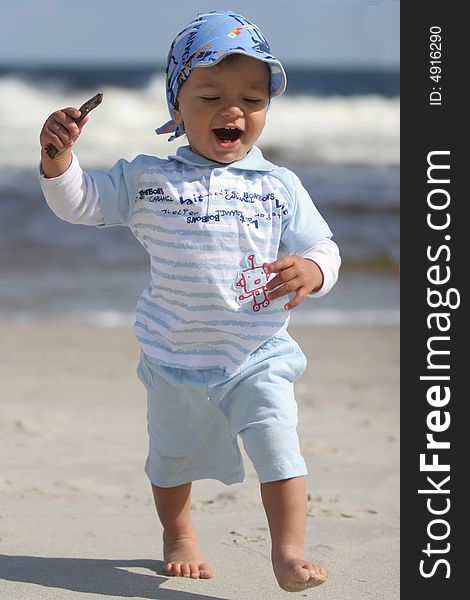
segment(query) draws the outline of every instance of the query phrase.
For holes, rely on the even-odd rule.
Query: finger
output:
[[[72,146],[73,140],[69,134],[63,130],[57,129],[48,128],[46,131],[46,135],[41,138],[41,142],[42,146],[46,148],[49,144],[53,144],[56,148],[59,153],[66,149]]]
[[[297,291],[298,289],[302,287],[301,282],[296,278],[284,283],[273,291],[268,294],[268,299],[273,300]]]
[[[279,272],[276,276],[269,280],[266,286],[268,290],[273,290],[277,287],[297,277],[297,271],[294,267],[290,267],[286,269]]]
[[[63,114],[64,113],[73,119],[76,119],[80,117],[81,113],[79,109],[75,107],[67,107],[62,110]]]
[[[58,149],[69,142],[70,134],[62,125],[51,118],[45,125],[42,133],[41,134],[41,142],[43,146],[47,146],[49,143],[53,143]]]
[[[78,137],[80,133],[80,128],[73,117],[63,111],[56,112],[52,115],[54,122],[60,125],[72,136]]]
[[[71,133],[68,127],[65,122],[59,119],[54,118],[49,121],[45,129],[50,133],[57,136],[65,142],[71,137]]]
[[[72,146],[77,137],[72,136],[60,126],[49,124],[44,130],[40,137],[40,140],[42,148],[47,149],[50,144],[54,145],[59,154],[72,147]]]
[[[295,262],[296,257],[293,255],[289,255],[281,257],[275,261],[270,263],[264,263],[263,268],[266,273],[276,273],[292,266]]]
[[[58,113],[53,113],[51,121],[55,124],[50,126],[54,128],[56,133],[58,133],[57,126],[61,126],[67,133],[69,135],[72,142],[75,142],[78,138],[81,132],[83,125],[88,121],[86,116],[78,125],[75,119],[74,119],[63,111],[59,111]]]
[[[79,130],[79,134],[80,134],[82,130],[84,125],[88,122],[89,118],[89,115],[88,115],[83,118],[83,120],[78,124],[76,124]]]
[[[57,153],[61,153],[65,148],[65,147],[62,141],[59,137],[52,134],[48,134],[48,135],[41,139],[41,145],[42,149],[49,153],[48,150],[51,145],[55,147]]]
[[[290,310],[294,308],[303,302],[307,297],[308,293],[308,289],[304,287],[299,287],[294,298],[284,305],[285,310]]]

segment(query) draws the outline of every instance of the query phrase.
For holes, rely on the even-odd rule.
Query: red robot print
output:
[[[244,258],[244,262],[248,267],[239,270],[234,286],[235,290],[240,291],[239,287],[244,291],[237,296],[237,301],[242,304],[253,300],[253,311],[258,312],[261,307],[268,307],[271,302],[267,296],[266,285],[269,279],[270,275],[266,274],[262,266],[255,265],[255,255],[251,254]]]

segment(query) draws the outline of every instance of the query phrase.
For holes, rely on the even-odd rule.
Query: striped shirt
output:
[[[287,254],[299,254],[333,235],[296,175],[265,160],[257,147],[253,147],[244,159],[227,165],[215,163],[196,154],[186,146],[178,149],[177,154],[166,159],[140,155],[130,162],[119,160],[110,171],[89,171],[88,185],[97,191],[101,216],[94,224],[128,226],[149,255],[151,275],[149,284],[138,299],[134,329],[141,347],[151,360],[166,366],[197,369],[224,368],[228,374],[235,372],[255,349],[287,327],[290,313],[284,309],[285,299],[269,300],[266,291],[267,277],[261,265]]]

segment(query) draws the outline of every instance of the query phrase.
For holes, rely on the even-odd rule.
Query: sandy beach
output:
[[[210,582],[170,578],[162,574],[161,528],[155,515],[150,488],[143,470],[147,447],[145,391],[135,375],[139,352],[131,328],[100,328],[68,321],[44,320],[25,323],[0,323],[1,354],[0,453],[0,598],[7,600],[77,600],[137,598],[157,600],[260,600],[284,598],[289,595],[278,588],[271,571],[269,537],[255,473],[247,461],[247,482],[228,487],[213,481],[197,482],[194,487],[194,518],[206,556],[217,574]],[[290,327],[290,331],[309,358],[309,367],[297,384],[301,443],[310,472],[307,478],[309,516],[306,546],[308,556],[324,565],[331,573],[326,585],[297,594],[298,598],[318,598],[324,600],[397,600],[399,596],[399,464],[398,327]]]

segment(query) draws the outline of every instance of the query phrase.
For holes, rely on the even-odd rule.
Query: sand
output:
[[[212,563],[217,576],[208,582],[162,576],[161,528],[154,512],[149,485],[143,470],[147,445],[145,392],[135,374],[139,353],[131,328],[104,328],[56,320],[25,323],[1,323],[0,397],[0,598],[7,600],[102,599],[139,598],[169,600],[260,600],[284,598],[289,595],[278,588],[271,571],[269,538],[255,473],[247,461],[247,482],[229,487],[214,481],[197,482],[194,487],[194,518],[208,562]],[[306,543],[307,554],[330,570],[330,578],[323,586],[290,597],[330,600],[395,600],[399,598],[399,469],[398,327],[318,327],[290,328],[309,358],[309,367],[297,384],[301,444],[310,472],[307,478],[309,516]]]

